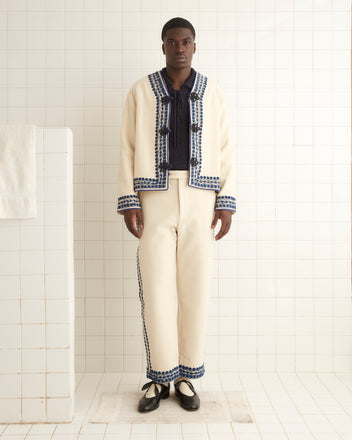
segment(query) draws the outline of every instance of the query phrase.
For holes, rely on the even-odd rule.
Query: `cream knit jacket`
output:
[[[126,209],[141,208],[138,191],[161,190],[167,190],[169,177],[168,152],[168,143],[170,106],[170,98],[160,70],[135,82],[127,96],[123,114],[121,133],[118,190],[118,204],[117,211],[121,213]],[[217,194],[215,210],[223,209],[236,211],[233,145],[230,138],[229,122],[223,94],[216,84],[197,72],[193,87],[189,96],[190,114],[190,147],[189,186],[205,190],[214,190]]]

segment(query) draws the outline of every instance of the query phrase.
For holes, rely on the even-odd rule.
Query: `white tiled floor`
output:
[[[198,390],[215,390],[219,389],[244,390],[249,404],[254,424],[242,423],[212,424],[208,423],[152,424],[90,424],[89,419],[94,411],[101,393],[117,390],[136,390],[146,381],[144,374],[114,373],[87,373],[76,375],[76,389],[75,416],[72,424],[0,425],[0,440],[150,440],[275,440],[352,440],[352,374],[338,373],[334,374],[330,373],[288,373],[230,374],[207,374],[200,380],[194,382]]]

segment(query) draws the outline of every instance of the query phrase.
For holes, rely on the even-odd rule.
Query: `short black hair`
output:
[[[169,29],[176,28],[187,28],[191,30],[193,37],[194,40],[195,38],[195,30],[192,24],[187,20],[183,18],[179,17],[176,17],[171,19],[163,26],[161,36],[163,42],[166,33]]]

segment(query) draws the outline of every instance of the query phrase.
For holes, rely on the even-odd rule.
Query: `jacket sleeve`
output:
[[[117,213],[118,211],[121,215],[124,210],[140,208],[141,209],[140,201],[138,195],[134,190],[134,170],[135,148],[136,107],[136,103],[134,89],[133,86],[128,93],[125,104],[123,113],[120,140],[120,156],[118,182],[118,200]]]
[[[224,95],[219,88],[220,100],[219,98],[220,104],[220,190],[217,194],[215,210],[220,210],[224,209],[236,212],[235,184],[234,165],[234,151],[230,133],[229,120]]]

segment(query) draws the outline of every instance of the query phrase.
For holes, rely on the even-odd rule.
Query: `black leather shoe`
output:
[[[183,408],[189,411],[195,411],[199,409],[200,405],[200,400],[191,382],[188,381],[184,379],[181,380],[175,383],[175,395],[179,398],[180,404]],[[188,396],[180,392],[179,387],[182,382],[185,382],[189,387],[194,394],[193,396]]]
[[[160,399],[165,399],[169,397],[170,384],[166,385],[158,383],[154,381],[152,381],[145,384],[142,388],[142,390],[148,389],[147,390],[144,396],[140,400],[138,406],[138,412],[149,412],[154,410],[159,407]],[[155,396],[147,399],[146,395],[148,391],[151,386],[154,386],[155,392]],[[161,389],[160,393],[156,384],[161,385]]]

